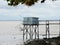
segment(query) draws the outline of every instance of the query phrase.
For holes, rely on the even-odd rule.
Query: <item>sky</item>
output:
[[[23,20],[23,17],[39,17],[40,20],[59,20],[60,18],[60,0],[58,0],[53,2],[50,0],[46,0],[45,3],[41,3],[43,4],[39,3],[41,2],[35,3],[35,5],[30,6],[30,7],[23,4],[24,5],[19,4],[19,5],[14,7],[12,6],[8,6],[7,1],[5,0],[0,0],[0,4],[1,2],[0,7],[0,20]]]

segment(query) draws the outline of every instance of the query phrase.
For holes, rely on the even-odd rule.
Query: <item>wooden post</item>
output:
[[[30,40],[32,40],[32,33],[31,30],[32,32],[31,28],[31,24],[30,26]]]
[[[36,25],[35,27],[35,40],[36,38]]]
[[[26,41],[28,37],[28,26],[26,26]]]
[[[25,33],[24,35],[25,26],[24,24],[24,26],[23,29],[24,27],[23,32],[23,43],[24,41],[24,37]]]
[[[59,38],[60,36],[60,19],[59,21]]]
[[[37,32],[38,34],[37,35],[39,40],[39,28],[37,24]]]
[[[49,21],[46,21],[46,38],[50,38],[49,26]]]

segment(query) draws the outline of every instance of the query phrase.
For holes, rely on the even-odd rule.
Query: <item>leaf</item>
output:
[[[42,0],[41,3],[44,3],[45,1],[46,0]]]

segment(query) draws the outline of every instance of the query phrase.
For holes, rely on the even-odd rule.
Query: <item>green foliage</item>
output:
[[[19,4],[20,2],[20,0],[7,0],[11,3],[8,3],[8,5],[13,6],[11,5],[15,6]]]
[[[15,6],[19,4],[19,3],[24,4],[28,6],[32,6],[33,5],[38,1],[40,0],[7,0],[8,3],[9,1],[8,5],[13,6]],[[41,3],[43,3],[47,0],[41,0]],[[56,0],[51,0],[54,1]]]

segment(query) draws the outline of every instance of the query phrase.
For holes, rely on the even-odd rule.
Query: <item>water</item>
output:
[[[0,21],[0,45],[22,45],[23,43],[22,31],[20,30],[21,28],[19,27],[22,27],[22,23],[19,21]],[[49,37],[54,37],[58,36],[59,32],[59,25],[50,25],[50,34],[58,34],[56,35],[52,35]],[[46,26],[44,25],[40,25],[39,28],[39,33],[41,34],[45,34],[46,28]],[[40,35],[41,40],[43,37],[46,37],[44,35]]]
[[[23,44],[22,35],[0,35],[0,45],[18,45]]]
[[[22,35],[0,35],[0,45],[22,45],[23,44],[23,40]],[[43,38],[41,35],[40,38]]]

